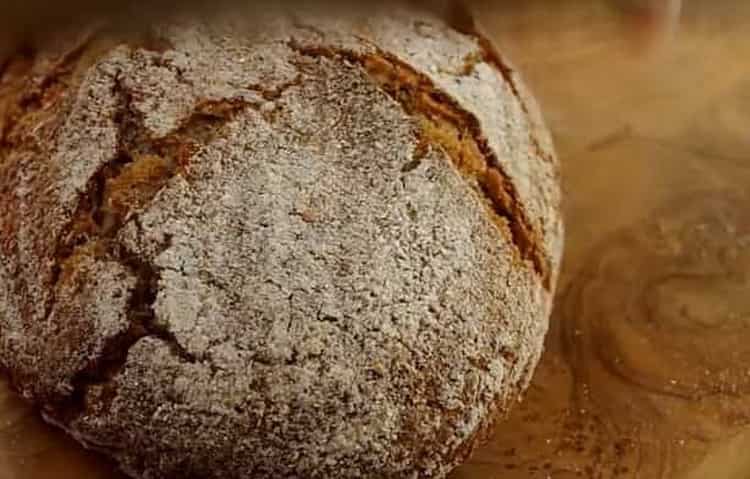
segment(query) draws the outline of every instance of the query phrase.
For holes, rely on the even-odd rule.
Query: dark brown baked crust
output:
[[[540,354],[561,248],[557,171],[552,151],[517,84],[482,40],[454,32],[435,19],[407,12],[359,21],[301,21],[276,17],[260,31],[246,32],[238,21],[206,25],[189,21],[160,27],[148,38],[117,45],[102,35],[84,36],[58,52],[17,59],[5,66],[0,93],[0,199],[6,207],[0,214],[0,360],[23,395],[41,406],[47,419],[65,428],[84,444],[107,452],[135,477],[442,477],[468,455],[494,416],[519,397]]]

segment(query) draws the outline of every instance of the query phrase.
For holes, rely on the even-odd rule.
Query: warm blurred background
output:
[[[750,3],[743,0],[685,0],[680,27],[672,36],[654,37],[646,22],[616,0],[507,0],[483,5],[482,23],[520,70],[538,99],[556,140],[566,190],[567,254],[546,352],[529,393],[491,440],[453,479],[610,479],[750,479],[750,170]],[[101,479],[114,477],[106,465],[42,423],[0,384],[0,479]]]
[[[749,479],[750,471],[750,203],[750,2],[739,0],[685,0],[680,28],[670,41],[645,42],[632,36],[633,18],[624,16],[608,2],[557,1],[518,2],[503,9],[488,9],[482,20],[514,62],[539,100],[555,138],[562,165],[566,195],[567,247],[563,275],[545,355],[526,399],[498,431],[493,441],[453,479],[589,478],[676,479]]]

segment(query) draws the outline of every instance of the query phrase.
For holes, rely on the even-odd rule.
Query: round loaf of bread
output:
[[[65,429],[80,442],[113,458],[125,472],[136,478],[441,478],[467,457],[493,421],[520,398],[540,355],[563,244],[557,167],[548,135],[515,73],[479,35],[454,31],[439,19],[411,12],[365,18],[309,19],[276,16],[251,29],[236,19],[207,22],[175,20],[122,42],[100,32],[57,44],[56,48],[17,56],[4,66],[0,97],[0,362],[17,390],[40,408],[46,420]]]

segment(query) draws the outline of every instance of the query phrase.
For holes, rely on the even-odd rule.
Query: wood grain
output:
[[[629,21],[607,2],[548,2],[536,1],[488,4],[483,15],[484,24],[523,73],[545,112],[563,162],[568,232],[566,260],[546,352],[525,401],[501,424],[491,442],[451,479],[580,478],[681,479],[750,477],[750,464],[745,453],[750,445],[750,216],[747,208],[750,172],[750,6],[740,0],[686,3],[682,26],[672,38],[646,39],[632,36]],[[0,479],[114,478],[111,467],[94,454],[85,452],[62,434],[42,424],[33,411],[0,385]]]
[[[540,1],[506,11],[488,12],[486,19],[505,51],[509,51],[540,101],[554,134],[563,163],[568,231],[565,266],[546,351],[527,397],[474,460],[459,470],[452,479],[579,478],[750,478],[746,453],[750,438],[750,275],[750,214],[747,209],[750,178],[750,67],[740,59],[750,53],[748,9],[730,1],[687,6],[681,30],[670,40],[647,50],[625,33],[626,24],[602,4],[553,7]]]

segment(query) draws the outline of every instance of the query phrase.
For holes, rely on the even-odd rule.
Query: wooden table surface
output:
[[[687,1],[682,25],[673,40],[646,54],[627,36],[624,18],[602,2],[528,0],[487,6],[482,20],[525,77],[539,100],[554,135],[563,167],[567,222],[566,258],[545,355],[526,398],[498,428],[495,438],[451,479],[599,478],[656,479],[750,479],[750,304],[750,60],[750,2],[726,0]],[[76,446],[62,434],[44,425],[0,383],[0,479],[99,479],[116,477],[106,463]]]

